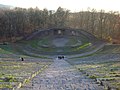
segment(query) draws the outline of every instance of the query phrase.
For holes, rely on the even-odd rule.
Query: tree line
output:
[[[118,12],[111,11],[106,13],[104,10],[100,10],[98,13],[95,9],[89,10],[88,8],[88,11],[84,12],[86,11],[82,11],[78,13],[73,13],[70,15],[68,24],[70,27],[77,28],[81,28],[88,31],[89,32],[96,36],[96,37],[108,40],[115,39],[120,39],[120,13]]]
[[[38,8],[31,8],[27,9],[23,8],[17,8],[11,9],[6,10],[0,9],[0,40],[1,42],[6,41],[14,41],[22,38],[27,36],[33,32],[34,32],[39,29],[52,28],[56,27],[61,28],[66,28],[64,27],[70,28],[83,29],[91,33],[97,37],[100,38],[108,40],[110,40],[113,38],[118,38],[120,35],[120,16],[119,12],[117,12],[111,11],[106,13],[104,10],[97,11],[94,9],[89,9],[86,11],[82,11],[74,13],[71,13],[69,10],[59,7],[56,11],[50,10],[45,9],[41,10]]]

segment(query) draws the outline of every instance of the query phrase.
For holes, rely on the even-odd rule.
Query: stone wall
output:
[[[95,37],[91,34],[81,29],[72,29],[58,28],[55,28],[51,29],[39,30],[35,32],[30,36],[26,38],[27,40],[32,39],[41,38],[47,36],[54,36],[58,37],[67,36],[78,36],[83,35],[88,38],[91,39],[95,39]]]

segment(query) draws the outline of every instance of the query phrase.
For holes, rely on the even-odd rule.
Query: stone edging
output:
[[[40,70],[39,70],[32,74],[31,76],[26,79],[24,79],[24,81],[19,83],[16,87],[12,88],[12,90],[17,90],[23,86],[25,84],[32,79],[37,75],[42,72],[42,71],[48,67],[48,65],[43,66]]]

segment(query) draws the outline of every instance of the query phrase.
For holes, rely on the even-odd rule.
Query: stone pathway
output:
[[[43,72],[38,75],[34,78],[33,79],[30,83],[24,86],[20,89],[18,90],[104,90],[102,86],[98,86],[98,84],[95,84],[95,82],[93,80],[89,79],[85,76],[81,75],[83,74],[81,73],[77,70],[74,67],[64,60],[61,60],[55,59],[53,64],[49,66],[50,67]]]

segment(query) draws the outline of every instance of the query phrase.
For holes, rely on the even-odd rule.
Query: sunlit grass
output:
[[[73,50],[74,51],[78,51],[87,47],[91,45],[91,43],[86,43],[82,45],[81,45]]]

